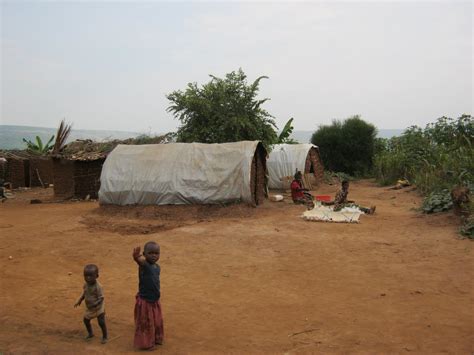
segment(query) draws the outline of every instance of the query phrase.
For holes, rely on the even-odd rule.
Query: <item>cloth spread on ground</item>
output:
[[[360,215],[364,213],[359,208],[355,207],[345,207],[338,211],[334,211],[332,207],[324,206],[315,206],[315,208],[304,212],[302,218],[309,221],[337,222],[346,223],[358,223]]]
[[[231,202],[235,201],[252,202],[251,179],[251,166],[259,141],[243,141],[239,142],[218,144],[186,143],[159,144],[145,145],[118,145],[108,156],[102,168],[99,198],[100,203],[121,205],[138,204],[148,205],[177,204],[188,204],[199,203],[206,204]]]
[[[279,144],[273,146],[270,154],[267,160],[267,166],[269,178],[268,185],[271,189],[283,189],[283,184],[280,178],[288,176],[293,176],[297,170],[303,173],[305,172],[306,159],[309,151],[313,147],[317,148],[317,146],[310,144]]]

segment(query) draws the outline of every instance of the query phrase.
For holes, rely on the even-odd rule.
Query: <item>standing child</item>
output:
[[[86,337],[87,340],[94,336],[91,324],[91,319],[96,318],[98,319],[98,323],[102,331],[102,344],[107,343],[107,330],[105,320],[105,314],[103,290],[101,284],[96,280],[99,276],[99,270],[97,266],[93,264],[89,264],[84,267],[84,276],[85,282],[82,294],[74,306],[77,307],[85,300],[86,309],[85,311],[83,320],[88,333]]]
[[[162,345],[164,335],[162,314],[160,300],[160,267],[157,263],[160,257],[160,247],[156,242],[150,241],[144,245],[143,255],[140,254],[140,246],[133,249],[133,258],[139,266],[139,290],[136,298],[136,302],[134,312],[135,325],[134,346],[140,349],[153,349],[156,344]]]

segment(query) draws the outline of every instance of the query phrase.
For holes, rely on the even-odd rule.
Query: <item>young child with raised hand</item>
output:
[[[134,312],[135,325],[134,346],[140,349],[153,349],[157,344],[162,345],[164,336],[162,312],[160,301],[160,267],[157,263],[160,257],[160,246],[155,242],[151,241],[144,244],[143,255],[140,252],[140,246],[133,249],[133,258],[139,267],[139,290],[136,296],[136,302]]]
[[[102,331],[102,344],[106,343],[108,338],[105,317],[104,299],[102,287],[100,283],[96,280],[99,276],[99,270],[97,266],[93,264],[89,264],[84,267],[84,277],[85,283],[83,288],[83,292],[73,307],[78,307],[84,299],[86,307],[83,320],[88,333],[86,340],[90,339],[94,336],[91,324],[91,319],[96,318],[98,319],[98,323]]]

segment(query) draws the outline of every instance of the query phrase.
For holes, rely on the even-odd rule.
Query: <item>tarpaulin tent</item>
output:
[[[279,189],[283,188],[283,183],[281,179],[288,176],[293,176],[297,170],[301,171],[304,174],[313,174],[318,184],[322,181],[324,169],[320,157],[318,147],[312,144],[278,144],[273,146],[267,162],[268,173],[269,177],[269,188],[275,189]]]
[[[125,205],[133,204],[150,205],[177,204],[211,204],[241,201],[256,205],[262,202],[265,196],[266,150],[259,141],[242,141],[231,143],[214,144],[194,143],[181,143],[138,145],[118,145],[107,157],[102,169],[99,196],[99,203]]]

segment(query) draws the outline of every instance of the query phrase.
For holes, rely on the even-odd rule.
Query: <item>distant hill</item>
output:
[[[45,144],[49,140],[51,136],[56,134],[57,129],[53,128],[22,126],[6,125],[0,125],[0,149],[22,149],[26,148],[26,144],[23,142],[23,138],[35,141],[37,135],[39,136]],[[78,130],[73,127],[68,142],[78,139],[91,139],[95,141],[101,141],[115,139],[124,139],[138,136],[141,133],[133,132],[98,130]]]
[[[314,132],[315,131],[300,131],[294,130],[291,137],[301,143],[310,143],[310,141],[311,137]],[[377,137],[382,138],[390,138],[394,136],[398,136],[402,134],[404,130],[405,129],[380,129],[379,128]]]
[[[0,149],[22,149],[26,148],[23,138],[34,140],[37,135],[41,137],[42,141],[46,143],[52,135],[55,135],[57,129],[51,128],[26,126],[0,125]],[[116,139],[124,139],[138,136],[141,133],[135,132],[100,130],[78,130],[73,127],[68,142],[78,139],[91,139],[95,141],[102,141]],[[309,143],[312,135],[314,131],[294,131],[292,137],[301,143]],[[388,138],[402,134],[403,129],[380,129],[377,137]]]

